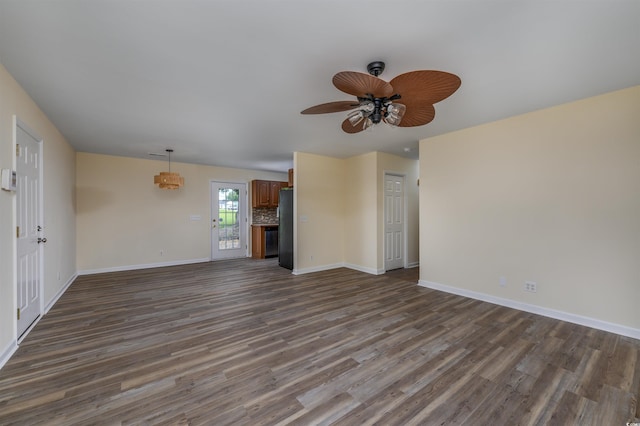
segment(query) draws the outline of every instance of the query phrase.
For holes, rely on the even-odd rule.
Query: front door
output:
[[[41,301],[42,259],[43,251],[41,245],[47,240],[42,238],[42,196],[41,192],[42,172],[42,151],[41,140],[23,124],[18,121],[16,125],[17,144],[16,149],[16,161],[17,183],[16,200],[17,272],[17,335],[21,337],[40,315],[42,310]]]
[[[404,267],[404,248],[405,244],[404,229],[404,176],[385,174],[384,213],[385,229],[384,227],[385,270],[390,270]]]
[[[246,257],[248,252],[247,243],[247,194],[246,183],[211,182],[211,224],[212,260],[231,258]]]

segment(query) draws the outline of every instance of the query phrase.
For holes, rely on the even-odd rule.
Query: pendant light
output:
[[[179,173],[171,172],[171,154],[173,151],[173,149],[165,149],[169,157],[169,172],[161,172],[157,175],[154,176],[154,184],[158,184],[160,189],[177,189],[184,185],[184,178],[179,175]]]

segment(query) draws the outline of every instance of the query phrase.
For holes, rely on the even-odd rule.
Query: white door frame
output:
[[[244,194],[239,194],[242,198],[244,206],[243,216],[240,220],[241,226],[241,235],[244,230],[244,236],[245,248],[243,252],[245,257],[249,257],[250,252],[249,229],[248,214],[249,216],[248,182],[243,182],[211,179],[209,186],[210,199],[209,208],[210,212],[209,217],[209,223],[210,251],[210,261],[219,260],[219,258],[214,256],[214,247],[213,249],[214,240],[212,227],[213,219],[214,219],[212,206],[214,202],[213,195],[213,187],[222,184],[242,185],[244,188]]]
[[[403,177],[403,225],[402,229],[403,245],[402,243],[403,268],[407,268],[408,264],[407,258],[408,250],[408,243],[407,238],[408,226],[407,222],[408,218],[408,214],[407,209],[408,203],[406,191],[407,183],[407,177],[406,173],[390,171],[384,170],[382,178],[382,192],[383,206],[382,230],[382,235],[383,239],[382,243],[383,251],[382,249],[383,259],[383,271],[387,272],[386,257],[386,209],[384,205],[385,189],[386,180],[387,176]]]
[[[14,314],[15,326],[13,327],[16,340],[19,344],[33,328],[37,322],[41,319],[44,312],[44,244],[38,244],[38,252],[39,263],[38,267],[39,273],[38,281],[39,301],[38,308],[39,312],[37,317],[25,330],[20,336],[18,333],[18,321],[17,317],[18,303],[18,239],[15,237],[13,247],[13,260],[14,306],[13,310]],[[35,140],[39,147],[39,154],[38,165],[39,169],[38,184],[38,190],[39,194],[38,199],[37,215],[43,229],[46,228],[44,221],[44,209],[43,202],[44,198],[43,153],[43,139],[24,122],[15,115],[13,117],[13,164],[12,169],[17,170],[17,165],[18,127]],[[17,197],[13,197],[13,225],[12,229],[16,230],[18,215]]]

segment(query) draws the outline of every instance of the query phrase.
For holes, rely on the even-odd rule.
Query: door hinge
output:
[[[16,156],[19,157],[20,155],[20,145],[18,144],[16,144]]]
[[[20,320],[20,308],[17,308],[17,320]]]
[[[18,225],[16,228],[16,237],[19,238],[20,236],[20,228]]]

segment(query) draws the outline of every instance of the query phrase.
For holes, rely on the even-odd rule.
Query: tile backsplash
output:
[[[252,208],[252,223],[257,224],[278,224],[277,212],[277,208]]]

